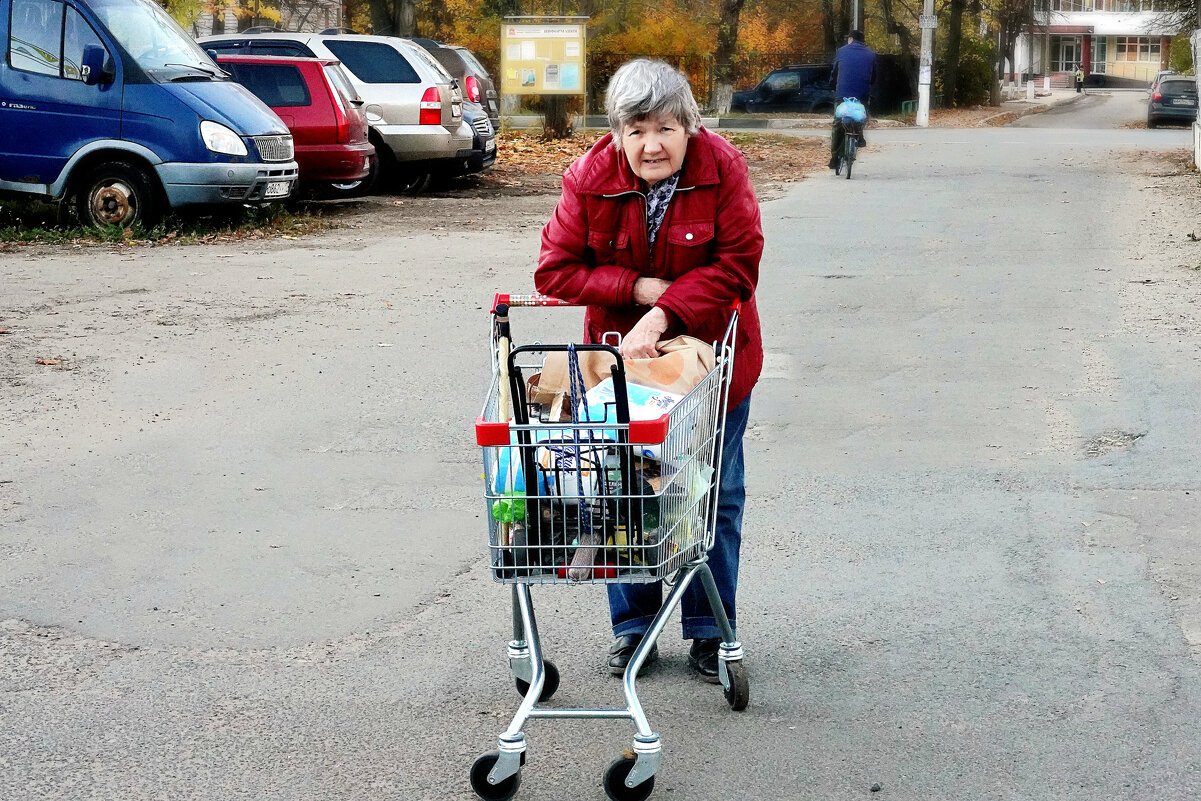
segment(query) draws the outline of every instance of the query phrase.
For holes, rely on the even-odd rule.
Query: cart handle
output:
[[[586,305],[579,303],[574,303],[550,296],[537,293],[526,294],[495,293],[491,310],[494,314],[500,305],[512,307],[574,307]],[[731,311],[740,312],[742,303],[741,299],[735,298],[731,304]]]
[[[584,305],[566,301],[546,295],[536,293],[530,294],[495,293],[491,311],[495,313],[501,304],[511,307],[571,307]]]

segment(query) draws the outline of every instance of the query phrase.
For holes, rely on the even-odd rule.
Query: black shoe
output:
[[[857,143],[858,147],[865,147],[867,144],[867,139],[862,135],[857,136]]]
[[[711,683],[719,683],[718,666],[718,651],[721,639],[694,639],[687,660],[689,665],[705,680]]]
[[[829,169],[838,169],[840,158],[833,156],[829,159],[828,166]]]
[[[609,650],[609,656],[607,666],[611,674],[619,676],[623,675],[635,651],[642,641],[644,635],[638,634],[618,636]],[[639,676],[653,663],[658,660],[657,643],[651,646],[650,651],[639,672]]]

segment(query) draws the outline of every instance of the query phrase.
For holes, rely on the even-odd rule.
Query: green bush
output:
[[[975,36],[969,35],[965,32],[961,46],[958,82],[954,105],[960,107],[988,103],[993,78],[993,50],[991,42]]]
[[[1187,36],[1178,36],[1173,38],[1171,45],[1169,57],[1169,68],[1180,73],[1190,73],[1193,67],[1191,45]]]

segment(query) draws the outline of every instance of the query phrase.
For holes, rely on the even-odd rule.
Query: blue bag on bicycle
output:
[[[856,99],[852,98],[848,98],[843,100],[838,106],[835,111],[835,116],[841,120],[847,120],[858,123],[864,123],[867,119],[867,111],[863,104]]]

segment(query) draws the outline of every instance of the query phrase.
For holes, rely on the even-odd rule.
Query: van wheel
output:
[[[76,185],[76,212],[80,222],[87,226],[103,229],[113,226],[128,228],[139,222],[148,227],[156,223],[160,213],[159,204],[151,180],[142,169],[128,162],[116,161],[99,165],[87,171]]]

